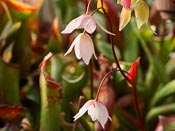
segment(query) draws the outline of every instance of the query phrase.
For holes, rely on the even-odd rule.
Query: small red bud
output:
[[[132,87],[133,84],[136,84],[137,80],[137,75],[138,69],[140,62],[140,56],[132,65],[127,75],[126,74],[127,77],[130,81],[131,82],[127,81],[128,86],[131,87]]]

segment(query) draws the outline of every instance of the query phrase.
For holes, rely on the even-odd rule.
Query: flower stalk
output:
[[[127,81],[132,85],[134,100],[136,110],[137,116],[139,120],[139,121],[142,131],[144,131],[144,127],[142,119],[140,112],[138,103],[137,94],[135,83],[134,83],[130,80],[122,69],[120,65],[116,54],[115,51],[113,39],[113,36],[109,34],[110,40],[112,51],[114,58],[115,61],[118,69],[122,75],[126,80]],[[103,0],[101,0],[102,9],[104,13],[106,18],[107,18],[107,22],[108,26],[110,32],[114,32],[112,30],[112,28],[110,19],[103,6]],[[98,98],[98,96],[99,92],[97,95],[97,100]]]

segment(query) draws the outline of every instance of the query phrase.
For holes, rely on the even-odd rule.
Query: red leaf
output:
[[[0,118],[4,120],[9,121],[15,118],[19,115],[20,112],[21,114],[22,108],[22,107],[13,106],[1,105],[0,106]]]

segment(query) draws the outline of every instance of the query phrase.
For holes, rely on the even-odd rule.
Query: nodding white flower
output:
[[[94,47],[93,42],[90,36],[86,33],[80,33],[74,40],[67,52],[66,51],[65,55],[69,54],[72,50],[74,48],[77,59],[81,59],[82,58],[86,64],[89,64],[90,58],[91,60],[91,58],[93,54],[96,59],[98,58],[96,57]]]
[[[96,24],[105,32],[112,35],[116,35],[108,31],[100,24],[96,21],[95,20],[92,16],[87,14],[84,14],[72,20],[61,33],[63,34],[67,34],[71,33],[76,29],[86,29],[84,30],[90,34],[94,33],[94,32],[96,29]]]
[[[105,125],[108,119],[112,121],[111,117],[110,117],[106,107],[105,106],[102,102],[95,100],[90,100],[88,101],[87,101],[79,111],[73,118],[74,118],[74,122],[75,121],[79,118],[87,111],[89,116],[91,117],[92,121],[96,121],[96,120],[100,123],[104,130],[105,126]]]

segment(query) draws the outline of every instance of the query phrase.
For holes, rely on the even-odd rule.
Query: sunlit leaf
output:
[[[123,7],[120,15],[120,19],[119,30],[120,32],[129,22],[131,18],[131,10],[127,10],[124,8]]]
[[[147,4],[142,0],[143,1],[140,1],[139,5],[134,8],[136,20],[138,29],[140,29],[141,26],[146,23],[147,24],[148,23],[149,13],[149,9]]]
[[[175,113],[175,104],[173,103],[171,104],[169,104],[156,107],[152,108],[151,109],[147,114],[146,119],[146,120],[148,123],[153,122],[151,121],[157,119],[159,115],[169,114],[170,113]]]
[[[7,5],[21,12],[29,12],[27,13],[31,12],[35,12],[36,10],[37,9],[32,6],[28,4],[15,0],[3,0]]]
[[[160,103],[162,99],[164,99],[169,96],[175,93],[175,87],[174,89],[175,85],[175,80],[174,80],[172,81],[171,81],[164,86],[156,92],[151,102],[152,107],[153,106],[159,102]]]
[[[103,7],[103,9],[99,9],[100,12],[104,13],[103,10],[104,8],[105,12],[108,12],[108,7],[105,3],[104,0],[97,0],[97,8],[102,8]],[[102,2],[103,2],[103,3],[102,4]],[[103,5],[104,6],[102,6],[102,5]]]

